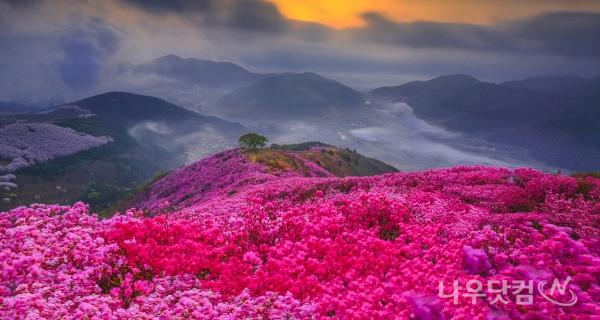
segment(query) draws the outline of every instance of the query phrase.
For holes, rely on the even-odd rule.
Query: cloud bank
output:
[[[476,24],[427,21],[397,22],[383,12],[362,12],[364,26],[338,29],[323,24],[288,19],[273,2],[254,0],[150,1],[134,0],[80,1],[62,0],[32,0],[26,1],[0,0],[0,100],[9,100],[14,92],[49,97],[58,93],[72,100],[108,90],[129,88],[124,80],[129,78],[133,86],[148,80],[136,80],[123,73],[127,66],[139,64],[167,54],[210,60],[234,62],[253,72],[312,71],[366,90],[385,85],[398,85],[411,80],[422,80],[445,74],[465,73],[485,81],[498,82],[542,75],[573,74],[589,78],[600,74],[600,13],[592,11],[582,12],[549,12],[516,20],[502,20],[489,24]]]
[[[94,87],[98,83],[99,73],[106,65],[109,58],[119,50],[119,35],[117,31],[105,22],[103,18],[92,17],[85,26],[73,28],[70,32],[59,39],[60,47],[64,53],[65,57],[58,62],[58,68],[63,82],[72,89],[81,90],[88,90]]]

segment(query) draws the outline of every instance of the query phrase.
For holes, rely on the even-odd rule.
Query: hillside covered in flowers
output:
[[[29,123],[27,124],[12,124],[0,129],[0,160],[5,159],[10,160],[10,164],[4,166],[0,166],[0,173],[5,172],[11,172],[21,168],[50,160],[56,157],[61,157],[99,146],[114,141],[113,138],[105,136],[96,137],[88,134],[77,132],[73,129],[60,127],[52,124],[38,123]]]
[[[239,149],[224,151],[174,171],[151,185],[131,210],[103,220],[89,214],[85,205],[79,202],[70,207],[36,204],[0,213],[0,318],[34,318],[241,319],[594,319],[600,312],[600,180],[590,177],[573,177],[546,174],[535,170],[474,166],[364,177],[337,177],[306,156],[289,153],[304,165],[293,166],[253,161]]]

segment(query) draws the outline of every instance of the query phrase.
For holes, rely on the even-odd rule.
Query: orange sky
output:
[[[488,24],[501,21],[520,19],[550,11],[583,11],[600,12],[600,1],[596,0],[477,0],[321,0],[268,0],[276,5],[285,16],[291,19],[306,21],[317,22],[337,28],[360,26],[364,25],[364,21],[360,17],[360,13],[370,11],[378,12],[396,21],[407,22],[421,20],[443,22],[459,22],[481,24]]]

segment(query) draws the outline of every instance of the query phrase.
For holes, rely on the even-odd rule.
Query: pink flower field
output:
[[[101,221],[80,202],[70,207],[36,204],[0,214],[0,319],[185,319],[600,319],[600,180],[545,174],[536,170],[473,166],[368,177],[326,178],[317,165],[307,166],[308,173],[286,169],[269,173],[264,166],[249,161],[238,149],[225,151],[179,169],[155,183],[147,197],[137,208]]]

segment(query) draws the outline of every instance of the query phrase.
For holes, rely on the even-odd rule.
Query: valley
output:
[[[237,147],[236,139],[246,131],[268,136],[269,142],[281,145],[307,141],[318,141],[379,159],[403,171],[417,171],[432,168],[477,164],[510,167],[532,167],[549,172],[597,171],[600,158],[600,147],[594,139],[598,112],[595,86],[597,81],[562,77],[531,79],[501,85],[486,83],[465,75],[444,76],[427,81],[412,82],[401,86],[379,88],[365,94],[313,73],[254,74],[232,64],[221,64],[191,59],[184,60],[172,55],[133,68],[135,73],[154,73],[193,85],[198,91],[215,95],[214,99],[204,100],[204,94],[176,94],[168,85],[155,87],[175,102],[187,99],[184,108],[154,97],[117,92],[111,92],[36,113],[9,114],[0,119],[5,126],[17,123],[44,123],[56,125],[94,136],[106,136],[115,140],[105,146],[16,171],[19,190],[4,190],[0,206],[3,210],[37,201],[49,201],[67,204],[80,199],[90,203],[94,211],[105,210],[160,172],[169,171],[220,151]],[[205,104],[199,109],[189,105],[199,101]],[[232,81],[243,73],[242,82]],[[564,118],[565,111],[573,114]]]

